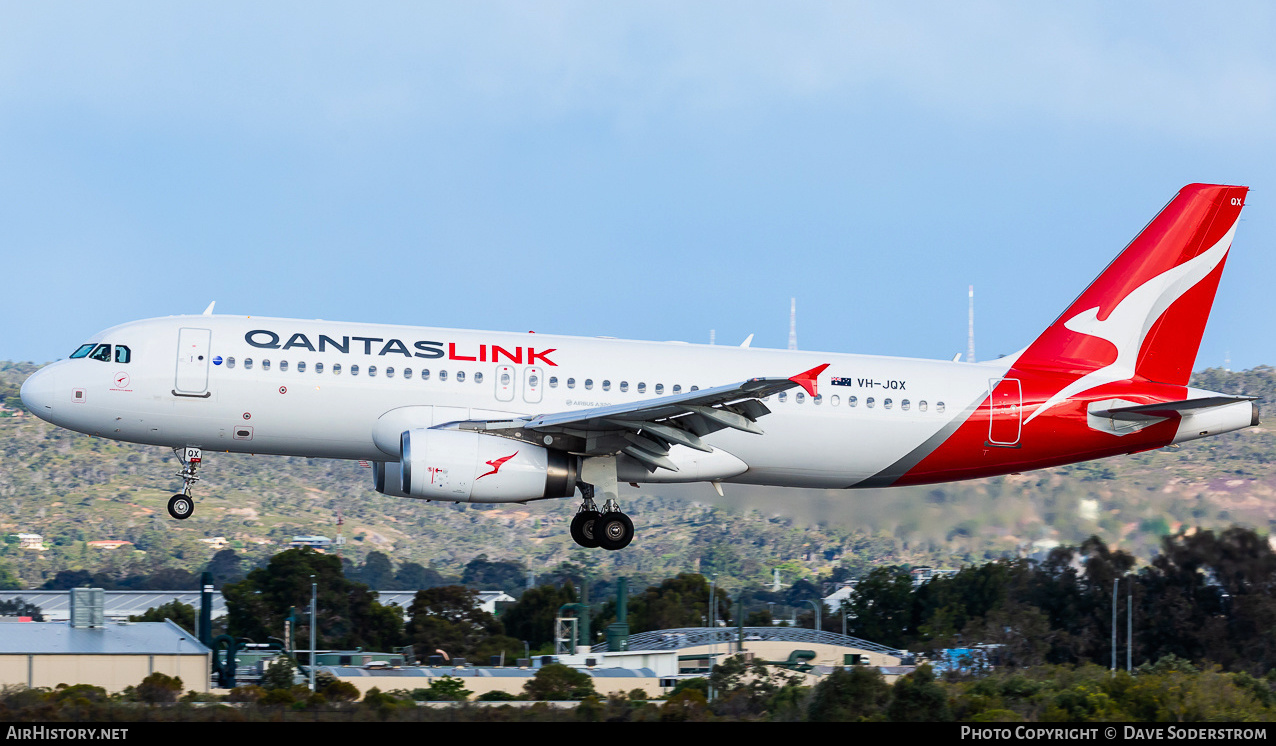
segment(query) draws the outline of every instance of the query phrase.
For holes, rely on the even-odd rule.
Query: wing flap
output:
[[[491,434],[534,443],[547,443],[583,455],[627,454],[651,468],[679,470],[667,457],[671,443],[705,452],[714,451],[700,438],[713,432],[729,428],[755,434],[764,433],[755,421],[771,411],[760,399],[798,386],[815,395],[817,378],[829,365],[824,364],[789,378],[754,378],[738,383],[627,403],[499,420],[474,420],[452,423],[446,427],[483,431]]]

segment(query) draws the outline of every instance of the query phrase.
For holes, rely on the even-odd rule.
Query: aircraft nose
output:
[[[52,416],[56,389],[56,372],[46,368],[38,371],[29,376],[20,389],[20,397],[23,403],[32,413],[41,418],[47,420]]]

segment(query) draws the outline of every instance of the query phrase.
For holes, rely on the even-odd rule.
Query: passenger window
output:
[[[455,379],[458,383],[460,382],[464,382],[466,375],[464,371],[458,371],[455,375]]]
[[[413,369],[409,368],[405,368],[403,371],[403,379],[411,379],[413,375]]]
[[[286,372],[289,366],[288,361],[280,361],[279,366],[279,370],[282,372]]]
[[[537,374],[532,374],[528,376],[527,381],[528,385],[533,388],[537,387],[539,384],[539,378]],[[481,374],[476,374],[476,380],[481,380]]]
[[[226,364],[228,368],[234,368],[236,364],[236,359],[233,357],[227,357]]]
[[[692,385],[689,390],[693,392],[699,390],[698,386]]]
[[[872,397],[867,397],[865,401],[866,407],[873,408],[876,400]]]
[[[107,344],[102,344],[97,346],[89,356],[91,359],[105,362],[109,362],[111,358],[111,345]]]
[[[924,400],[919,400],[918,407],[919,411],[924,412],[928,410],[928,403]]]
[[[334,375],[340,375],[342,371],[342,366],[339,362],[332,365],[332,371]]]
[[[602,391],[609,391],[611,386],[610,380],[604,380],[602,383]]]
[[[592,390],[593,386],[593,379],[585,379],[584,384],[584,388],[587,390]]]
[[[646,386],[645,382],[639,382],[637,385],[637,392],[640,394],[646,393]]]
[[[622,392],[627,392],[629,387],[628,381],[622,381],[619,385],[619,390]]]
[[[654,391],[656,395],[661,395],[664,393],[664,386],[661,382],[655,385]]]
[[[787,402],[787,392],[781,391],[777,396],[778,401],[781,403]]]
[[[269,359],[263,359],[261,365],[263,370],[269,370],[271,363]]]
[[[566,386],[570,389],[574,389],[576,382],[574,378],[569,377],[566,382]]]
[[[324,364],[321,362],[317,362],[314,367],[314,372],[317,374],[322,374],[324,369]]]
[[[86,357],[95,347],[95,343],[89,343],[80,346],[70,355],[70,359],[77,359]]]
[[[503,372],[500,376],[500,384],[502,387],[511,385],[512,379],[511,375],[507,372]]]
[[[474,375],[474,383],[478,384],[482,383],[484,377],[482,372],[476,372]]]
[[[838,406],[840,402],[840,399],[838,395],[832,395],[830,398],[830,406]]]
[[[115,345],[115,363],[127,364],[131,362],[131,351],[127,346],[121,345]]]
[[[447,370],[441,370],[438,375],[439,381],[446,381],[448,376]]]
[[[548,380],[549,388],[556,388],[558,384],[558,378],[555,376],[551,376]]]
[[[385,374],[387,378],[393,378],[395,374],[395,369],[392,367],[387,367],[385,370]]]
[[[674,385],[672,389],[672,393],[675,394],[681,393],[682,388],[681,385]]]
[[[244,369],[253,369],[253,358],[245,358],[244,363]]]
[[[890,409],[892,406],[892,399],[888,398],[883,400],[883,407],[886,409]]]
[[[376,377],[377,373],[377,366],[369,366],[366,374],[370,377]]]
[[[855,396],[849,396],[847,400],[848,407],[856,407],[858,403],[858,398]]]
[[[297,373],[304,373],[306,370],[307,364],[303,361],[299,361],[297,364]]]
[[[943,413],[945,410],[945,403],[941,401],[936,403],[936,409],[937,413]]]
[[[822,404],[823,396],[819,394],[812,397],[812,399],[814,404],[818,405]]]
[[[805,399],[805,393],[798,391],[795,396],[795,401],[799,404],[804,403]]]
[[[349,368],[350,376],[357,376],[359,373],[360,367],[356,364],[352,364]]]
[[[420,373],[420,379],[424,381],[430,378],[430,369],[422,369]]]
[[[908,411],[910,407],[910,402],[907,398],[903,400],[901,400],[900,405],[902,411]]]

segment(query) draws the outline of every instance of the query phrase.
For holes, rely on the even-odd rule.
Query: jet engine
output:
[[[538,499],[568,497],[574,495],[578,470],[578,459],[566,453],[527,443],[466,431],[426,429],[413,429],[401,433],[401,462],[376,464],[374,475],[376,489],[383,494],[444,501],[487,503],[520,502]]]

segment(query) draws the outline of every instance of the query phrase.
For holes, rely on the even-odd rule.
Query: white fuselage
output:
[[[380,422],[393,422],[392,431],[456,421],[561,412],[629,402],[765,376],[786,377],[826,362],[817,398],[793,390],[764,400],[771,413],[758,420],[763,436],[728,429],[707,435],[705,441],[723,454],[712,464],[688,464],[696,453],[678,446],[671,455],[692,468],[641,474],[623,481],[693,481],[707,479],[777,486],[840,488],[855,486],[897,463],[921,444],[955,428],[989,394],[989,383],[1003,376],[1014,358],[976,364],[884,357],[514,333],[218,315],[169,317],[128,323],[104,331],[89,341],[128,347],[129,363],[73,358],[49,365],[29,381],[22,394],[39,416],[69,429],[119,440],[165,446],[197,446],[207,450],[390,462],[400,457],[393,444],[373,436]]]

